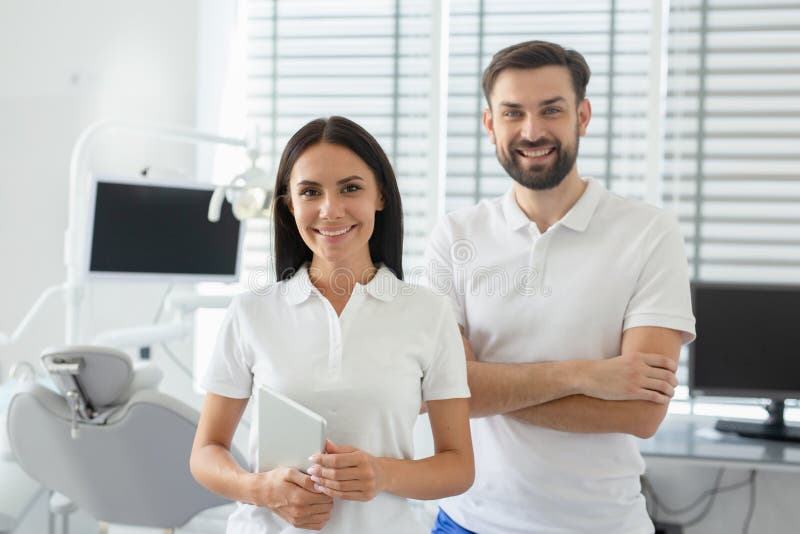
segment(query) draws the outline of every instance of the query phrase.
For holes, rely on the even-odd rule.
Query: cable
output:
[[[681,515],[692,510],[698,506],[708,497],[712,496],[718,491],[725,468],[719,468],[713,488],[703,492],[693,501],[687,506],[680,508],[673,508],[663,503],[656,493],[655,490],[647,479],[643,477],[643,481],[652,497],[656,509],[660,509],[671,515]]]
[[[176,366],[187,375],[190,380],[194,383],[194,376],[193,371],[183,364],[174,352],[170,349],[166,343],[162,343],[161,346],[166,353]]]
[[[180,359],[169,347],[166,343],[161,343],[160,346],[172,361],[189,379],[194,386],[195,381],[194,372],[180,360]],[[153,320],[153,324],[157,324],[160,320],[164,310],[167,298],[174,287],[174,283],[169,283],[167,288],[162,298]],[[251,426],[249,420],[243,417],[242,417],[239,422],[249,430]]]
[[[167,286],[167,288],[160,302],[154,318],[152,322],[156,325],[160,320],[161,316],[163,313],[167,299],[174,287],[174,283],[170,282]]]
[[[712,508],[717,495],[719,494],[721,489],[720,486],[721,480],[724,473],[724,469],[720,468],[713,491],[709,495],[709,497],[703,510],[694,518],[682,524],[682,527],[687,528],[696,525],[704,520],[710,512]],[[708,491],[703,494],[704,496]]]
[[[743,526],[743,534],[748,534],[752,518],[753,517],[756,505],[756,471],[754,468],[750,473],[750,502],[748,510]]]
[[[640,484],[642,493],[645,498],[646,511],[648,515],[653,521],[655,523],[658,519],[658,507],[656,504],[655,499],[656,499],[651,490],[651,487],[646,477],[643,474],[640,478]]]
[[[702,503],[707,497],[708,499],[702,511],[692,519],[682,524],[684,528],[694,526],[706,518],[712,508],[716,495],[738,489],[749,485],[751,489],[750,496],[750,504],[743,528],[743,534],[747,534],[755,508],[756,493],[755,486],[756,470],[751,470],[747,479],[725,486],[720,485],[725,469],[720,468],[715,478],[715,482],[712,488],[703,492],[691,503],[684,507],[674,509],[665,505],[656,494],[652,484],[644,477],[642,478],[643,486],[652,497],[655,511],[661,509],[671,515],[680,515],[692,510]]]
[[[166,353],[176,366],[180,369],[189,377],[190,381],[194,384],[194,376],[192,371],[184,364],[180,360],[176,354],[164,343],[162,343],[161,346]],[[250,421],[242,416],[239,422],[249,430],[251,427]]]

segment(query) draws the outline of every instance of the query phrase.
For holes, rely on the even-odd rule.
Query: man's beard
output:
[[[557,187],[571,170],[576,162],[579,143],[579,136],[576,134],[574,148],[565,148],[557,141],[522,142],[510,147],[508,153],[503,155],[497,148],[496,152],[498,160],[507,173],[518,183],[531,190],[545,190]],[[546,170],[544,165],[534,165],[524,169],[515,158],[516,150],[529,151],[534,150],[546,146],[555,146],[556,160],[551,165],[550,169]]]

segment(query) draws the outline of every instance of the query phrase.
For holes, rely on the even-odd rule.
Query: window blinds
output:
[[[664,203],[679,212],[685,233],[694,279],[752,282],[800,283],[800,174],[798,170],[800,134],[800,5],[786,0],[766,3],[737,0],[673,0],[671,12],[664,192]]]
[[[800,175],[797,171],[800,121],[800,8],[794,0],[671,0],[669,16],[667,94],[664,151],[663,206],[678,213],[684,232],[693,276],[697,279],[800,283]],[[422,0],[362,1],[345,3],[302,0],[287,2],[250,0],[248,4],[248,116],[267,136],[273,162],[290,135],[310,118],[339,113],[358,121],[377,137],[395,165],[406,212],[406,269],[418,262],[425,247],[427,199],[430,190],[426,170],[432,147],[429,135],[431,56],[431,4]],[[494,52],[508,45],[528,39],[550,40],[583,52],[593,71],[587,94],[594,109],[587,136],[581,139],[579,166],[582,174],[603,180],[611,190],[635,198],[645,197],[649,50],[652,19],[651,0],[571,0],[562,2],[494,0],[450,0],[446,176],[446,210],[450,211],[502,193],[511,182],[498,163],[479,119],[485,104],[480,85],[481,74]],[[267,225],[251,223],[246,246],[246,267],[268,265]],[[686,369],[682,366],[679,377],[686,384]]]
[[[582,175],[601,179],[613,190],[632,197],[642,198],[644,194],[648,64],[650,20],[650,2],[645,0],[574,0],[555,3],[545,1],[517,2],[505,0],[451,0],[450,19],[450,55],[446,203],[448,211],[476,203],[483,198],[501,195],[510,185],[510,179],[500,166],[481,124],[481,114],[486,105],[480,83],[482,73],[496,51],[515,43],[532,39],[552,41],[577,50],[584,55],[593,71],[586,96],[592,101],[593,115],[586,137],[581,139],[578,165]]]
[[[665,149],[664,204],[680,214],[693,279],[764,283],[800,283],[800,173],[795,169],[800,156],[796,150],[800,134],[800,6],[788,1],[764,3],[738,0],[672,0],[669,22],[669,63]],[[761,411],[717,405],[695,404],[693,410],[714,415],[761,416]],[[685,363],[678,378],[686,384]],[[753,404],[740,398],[735,404]],[[685,388],[681,388],[680,397],[686,398]]]
[[[318,117],[343,115],[359,123],[377,138],[394,166],[403,200],[405,233],[404,256],[406,269],[421,262],[425,244],[428,184],[431,48],[431,4],[423,0],[361,0],[344,3],[318,0],[266,1],[251,0],[248,4],[247,57],[247,106],[249,122],[258,126],[268,143],[266,150],[275,165],[288,138],[306,122]],[[267,222],[250,226],[253,241],[246,243],[247,265],[250,269],[272,263],[267,254]]]

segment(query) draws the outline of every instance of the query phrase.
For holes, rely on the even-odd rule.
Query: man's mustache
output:
[[[543,140],[531,141],[521,141],[513,145],[511,149],[522,150],[536,149],[538,148],[550,146],[555,146],[557,150],[560,149],[560,143],[555,140],[541,139]]]

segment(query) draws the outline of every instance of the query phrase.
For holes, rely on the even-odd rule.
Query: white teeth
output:
[[[550,148],[531,152],[527,152],[523,151],[522,152],[525,157],[540,157],[545,155],[549,153],[551,150]]]
[[[318,232],[325,236],[337,236],[342,235],[346,233],[351,230],[352,226],[335,231],[327,231],[319,229]]]

